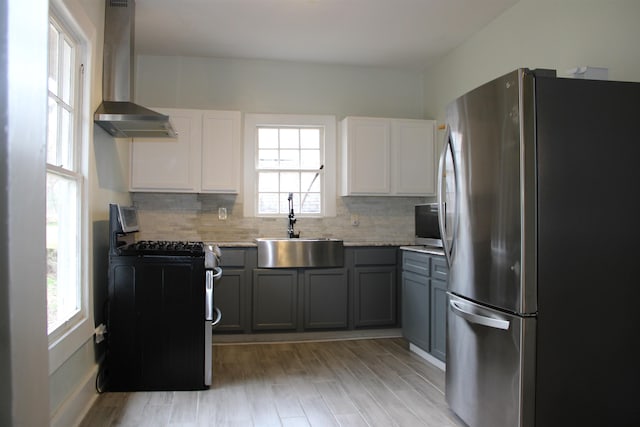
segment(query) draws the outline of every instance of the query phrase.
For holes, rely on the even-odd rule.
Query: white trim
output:
[[[78,426],[94,404],[98,396],[95,389],[95,380],[98,373],[98,366],[96,365],[83,379],[78,385],[73,392],[62,404],[50,418],[50,427],[63,427]]]
[[[296,126],[323,126],[325,135],[324,148],[324,202],[323,211],[325,217],[336,217],[336,182],[337,168],[336,117],[329,115],[276,114],[260,114],[246,113],[244,117],[244,189],[243,193],[244,203],[244,217],[256,217],[256,196],[255,153],[257,133],[257,126],[279,126],[283,125]]]
[[[441,370],[446,372],[446,364],[427,352],[418,347],[411,343],[409,345],[409,350]]]
[[[75,94],[79,107],[77,111],[77,118],[76,131],[80,133],[75,145],[77,158],[75,164],[75,169],[82,177],[79,182],[80,189],[79,212],[82,234],[79,251],[82,255],[80,280],[82,288],[82,294],[81,311],[72,324],[67,330],[59,334],[54,333],[49,336],[49,376],[53,373],[94,334],[92,296],[92,283],[90,272],[92,264],[89,258],[91,233],[89,225],[89,144],[92,133],[91,94],[91,79],[92,73],[94,41],[96,37],[96,31],[92,23],[80,5],[73,1],[51,0],[49,15],[54,17],[58,24],[62,25],[66,31],[71,31],[76,44],[78,62],[77,66],[84,65],[84,72],[77,77],[81,80],[79,87],[79,93]]]

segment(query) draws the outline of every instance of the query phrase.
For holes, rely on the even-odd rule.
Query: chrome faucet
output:
[[[288,220],[289,218],[288,227],[288,237],[291,238],[299,238],[300,234],[300,232],[296,233],[294,231],[294,225],[297,220],[296,220],[293,207],[293,193],[289,193],[288,198],[289,205],[289,209]]]

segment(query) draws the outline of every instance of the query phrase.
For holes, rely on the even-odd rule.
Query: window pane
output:
[[[73,72],[72,61],[73,49],[66,40],[64,40],[62,50],[62,73],[61,80],[62,88],[60,96],[65,103],[71,106],[73,105],[72,98],[73,94],[72,87]]]
[[[48,64],[49,72],[48,85],[48,89],[54,94],[58,95],[58,58],[59,34],[56,28],[51,24],[49,26],[49,43],[48,47],[49,53],[48,52],[49,58]]]
[[[296,128],[281,128],[280,131],[280,148],[290,148],[299,149],[299,130]]]
[[[277,192],[279,187],[279,174],[276,172],[260,172],[258,175],[258,192]]]
[[[281,172],[280,175],[280,191],[285,193],[294,192],[300,192],[300,174],[297,172]]]
[[[310,213],[308,214],[317,213],[321,213],[320,205],[321,207],[320,200],[320,193],[309,193],[303,196],[303,205],[301,209],[301,213]]]
[[[268,149],[260,149],[259,152],[258,164],[258,168],[263,169],[274,169],[278,168],[279,164],[279,157],[278,150]]]
[[[297,150],[280,150],[280,169],[300,169],[300,161],[299,157],[301,152]]]
[[[321,177],[319,173],[316,178],[316,173],[303,172],[301,175],[301,185],[302,191],[320,192],[321,186]]]
[[[259,149],[263,149],[267,148],[276,149],[278,148],[278,129],[272,128],[258,128],[258,145]]]
[[[71,170],[74,170],[73,157],[73,139],[72,118],[72,114],[65,109],[61,109],[61,118],[60,151],[58,160],[58,164],[64,168]]]
[[[303,169],[320,169],[320,150],[301,150],[300,155],[301,159],[301,163],[300,168]]]
[[[278,193],[259,193],[258,204],[258,212],[261,214],[275,214],[279,213],[278,208],[278,197],[279,197]]]
[[[300,130],[300,144],[301,148],[306,149],[320,149],[320,130],[316,128],[306,128]]]
[[[48,99],[48,111],[47,134],[47,163],[58,166],[58,147],[59,143],[58,138],[58,104],[51,98]]]
[[[78,244],[79,240],[78,205],[79,187],[75,180],[59,176],[51,173],[47,173],[47,233],[46,237],[47,259],[47,289],[48,329],[49,333],[59,326],[80,310],[79,252]]]

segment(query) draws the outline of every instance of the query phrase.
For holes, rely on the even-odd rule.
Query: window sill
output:
[[[91,321],[87,318],[83,318],[65,333],[49,345],[49,376],[53,373],[69,359],[69,357],[84,345],[87,341],[93,337],[94,331]]]

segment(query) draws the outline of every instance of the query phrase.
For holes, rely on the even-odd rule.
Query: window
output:
[[[329,116],[246,114],[245,122],[245,216],[261,216],[265,217],[286,215],[289,211],[289,195],[292,195],[294,212],[300,216],[335,216],[335,150],[335,117]]]
[[[321,168],[323,132],[323,128],[275,127],[265,127],[258,127],[258,157],[257,161],[258,189],[258,214],[285,214],[289,212],[288,199],[291,193],[294,211],[300,214],[322,214],[321,193],[322,183]]]
[[[84,273],[85,259],[83,248],[83,181],[81,104],[83,69],[80,59],[81,49],[72,32],[52,15],[49,22],[49,49],[47,146],[46,183],[46,223],[48,332],[50,341],[59,338],[86,316],[86,282]]]

